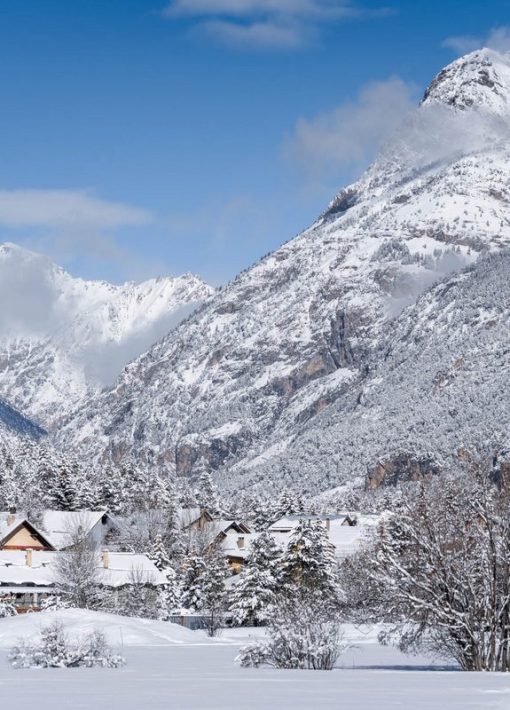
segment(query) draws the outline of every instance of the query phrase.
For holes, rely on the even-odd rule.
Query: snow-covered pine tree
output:
[[[166,573],[167,579],[167,584],[159,588],[157,599],[157,615],[160,620],[167,620],[171,617],[171,612],[181,607],[181,590],[178,577],[173,569],[169,568]]]
[[[115,609],[116,613],[129,616],[154,619],[159,617],[159,590],[151,586],[145,585],[139,582],[136,578],[136,570],[133,576],[135,577],[119,592],[117,605]]]
[[[174,516],[177,506],[177,499],[173,484],[170,478],[164,477],[156,473],[150,482],[150,487],[149,496],[151,505],[156,508],[163,510],[169,515]]]
[[[186,559],[184,573],[182,577],[182,593],[181,602],[183,607],[192,611],[202,611],[205,607],[205,597],[203,587],[203,580],[207,573],[206,561],[202,555],[193,555]]]
[[[223,613],[225,609],[226,600],[225,591],[225,581],[229,573],[228,565],[220,551],[212,546],[205,555],[193,555],[188,560],[182,582],[182,593],[181,602],[184,607],[193,611],[198,611],[203,613],[209,635],[214,636],[221,625]]]
[[[226,560],[220,551],[214,545],[209,551],[206,557],[206,566],[207,572],[202,583],[202,592],[205,603],[206,617],[206,625],[207,631],[210,636],[215,636],[222,624],[223,620],[223,615],[226,605],[225,581],[229,574],[229,569]]]
[[[271,534],[266,530],[259,534],[252,542],[249,554],[247,558],[248,565],[270,570],[274,577],[277,578],[280,565],[280,561],[282,556],[282,551]]]
[[[106,509],[112,513],[117,515],[124,512],[126,483],[122,476],[121,470],[116,466],[107,465],[106,467],[101,469],[98,474],[97,489],[97,494],[99,506]]]
[[[171,568],[171,562],[164,543],[162,537],[161,533],[158,532],[150,550],[148,554],[149,558],[153,561],[156,567],[165,574],[168,568]]]
[[[274,578],[268,570],[264,570],[256,566],[246,566],[242,571],[231,591],[229,610],[232,614],[235,625],[255,625],[266,622],[270,615],[270,609],[276,602],[275,582]]]
[[[58,463],[54,470],[50,474],[46,482],[46,492],[45,490],[46,503],[49,508],[66,511],[70,511],[79,509],[77,474],[78,469],[77,465],[62,461]]]
[[[282,554],[273,537],[269,532],[265,531],[254,539],[244,567],[232,588],[229,609],[232,613],[236,624],[255,624],[267,621],[270,607],[276,603],[278,596],[281,591],[281,575],[279,562]]]
[[[7,467],[2,473],[0,485],[0,504],[3,510],[8,510],[15,508],[19,505],[19,497],[20,493],[19,480],[17,481],[14,471]]]
[[[63,625],[61,621],[56,621],[46,627],[42,628],[40,632],[41,638],[41,653],[45,656],[46,662],[49,667],[65,667],[69,661],[69,653]]]
[[[193,472],[193,476],[196,481],[195,490],[195,497],[197,505],[201,508],[206,509],[214,515],[219,514],[221,509],[217,487],[214,483],[210,472],[203,457],[194,465]]]
[[[289,489],[284,489],[280,495],[276,503],[273,513],[275,519],[287,515],[295,515],[303,512],[303,503],[299,496],[293,491]]]
[[[334,553],[334,549],[328,539],[326,528],[320,520],[302,520],[296,527],[290,536],[288,544],[283,556],[281,572],[284,586],[291,590],[294,586],[301,587],[319,592],[324,599],[328,599],[333,604],[338,603],[340,592],[338,584],[338,567]]]
[[[159,618],[166,619],[171,611],[180,605],[180,591],[178,578],[166,549],[162,536],[158,533],[150,551],[149,556],[156,566],[165,576],[167,580],[167,584],[161,589],[158,595]]]

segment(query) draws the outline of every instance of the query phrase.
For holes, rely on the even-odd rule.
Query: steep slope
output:
[[[30,471],[33,476],[42,457],[45,456],[47,460],[62,460],[62,455],[56,452],[50,451],[45,444],[45,431],[36,424],[24,416],[0,397],[0,485],[15,469],[15,475],[13,476],[14,486],[20,486],[20,472]],[[15,500],[10,502],[15,505]],[[5,500],[2,505],[5,507]]]
[[[0,439],[5,439],[9,438],[13,440],[17,438],[24,437],[31,439],[35,441],[43,437],[47,433],[43,429],[33,422],[25,417],[18,411],[4,400],[0,399]]]
[[[434,79],[417,114],[407,119],[396,137],[359,181],[340,192],[321,218],[310,228],[242,274],[167,337],[126,368],[115,387],[88,401],[67,423],[57,438],[60,445],[71,446],[91,457],[109,455],[117,459],[132,454],[142,459],[173,463],[178,473],[189,474],[202,462],[223,472],[223,481],[278,480],[290,469],[293,477],[297,475],[292,463],[297,439],[328,405],[344,406],[359,394],[360,384],[382,356],[389,325],[433,283],[473,262],[480,253],[510,246],[509,202],[510,166],[509,130],[510,58],[484,49],[457,61]],[[311,469],[319,479],[312,444],[305,448]]]
[[[125,364],[166,333],[200,303],[211,295],[213,289],[191,274],[173,278],[153,279],[140,284],[128,283],[118,286],[103,282],[90,282],[74,278],[46,258],[12,244],[5,244],[0,247],[0,292],[3,296],[0,308],[0,321],[2,333],[0,340],[0,392],[18,408],[48,428],[52,427],[85,397],[113,382]]]
[[[228,473],[227,486],[247,486],[271,480],[271,471],[280,471],[280,486],[284,483],[311,492],[339,485],[357,477],[372,488],[426,475],[457,466],[468,453],[480,450],[494,454],[509,449],[510,443],[510,250],[485,256],[460,274],[451,275],[428,291],[391,323],[380,352],[375,353],[369,372],[360,378],[348,396],[337,400],[298,429],[284,452],[273,457],[261,457],[234,467]]]

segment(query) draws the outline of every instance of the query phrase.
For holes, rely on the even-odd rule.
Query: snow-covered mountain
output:
[[[54,426],[87,396],[114,382],[126,362],[137,356],[164,335],[198,305],[212,295],[213,289],[197,277],[189,274],[173,278],[157,278],[139,284],[128,283],[118,286],[104,282],[88,281],[73,277],[45,257],[12,244],[3,244],[0,250],[0,394],[25,414],[34,419],[47,429]]]
[[[310,228],[244,272],[160,342],[126,368],[114,387],[86,401],[57,435],[57,442],[91,456],[110,455],[119,460],[127,455],[174,464],[178,473],[191,474],[205,463],[231,485],[292,481],[311,491],[319,480],[324,488],[370,469],[405,445],[409,454],[435,452],[436,444],[456,446],[457,423],[448,410],[476,403],[477,384],[490,351],[509,347],[507,306],[490,284],[499,282],[509,258],[497,256],[460,278],[457,273],[488,252],[503,254],[510,244],[510,57],[484,49],[455,61],[433,80],[420,106],[359,181],[341,191],[320,219]],[[495,423],[504,425],[508,416],[508,380],[500,377],[501,401],[483,411],[483,427],[458,428],[459,436],[484,437]],[[497,309],[497,328],[485,339],[485,323]],[[478,305],[467,320],[461,316],[464,298]],[[443,384],[456,376],[470,395]],[[448,391],[460,393],[450,408]],[[379,428],[374,446],[369,444],[376,423]],[[440,392],[432,408],[428,404],[433,392]],[[486,372],[500,367],[495,356]],[[439,323],[444,337],[433,335]]]
[[[277,446],[282,439],[271,435],[265,443],[266,451],[273,445],[274,457],[264,455],[231,467],[227,485],[256,485],[260,480],[271,481],[273,472],[279,471],[279,485],[299,486],[304,491],[325,490],[357,478],[371,488],[422,477],[455,467],[478,452],[495,457],[508,456],[510,448],[510,251],[485,255],[461,273],[450,275],[424,294],[391,323],[378,351],[373,353],[367,372],[359,375],[350,391],[327,406],[319,414],[300,425],[283,450]]]

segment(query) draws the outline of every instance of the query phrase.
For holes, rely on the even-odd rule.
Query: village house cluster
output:
[[[11,598],[18,612],[37,611],[47,598],[55,594],[55,566],[59,556],[71,549],[73,544],[73,532],[79,529],[82,536],[97,552],[97,582],[114,592],[133,584],[162,588],[167,582],[166,577],[146,554],[116,551],[115,546],[115,534],[123,523],[106,510],[57,511],[48,509],[39,513],[36,521],[11,509],[0,513],[0,595]],[[261,532],[252,532],[248,525],[238,520],[215,518],[208,510],[197,508],[181,508],[178,512],[179,525],[183,531],[203,533],[225,556],[235,583],[235,576],[242,570],[253,542]],[[267,528],[277,544],[284,549],[293,530],[303,518],[321,521],[337,557],[342,558],[354,552],[375,530],[380,520],[378,516],[344,513],[332,516],[289,515],[274,522]]]

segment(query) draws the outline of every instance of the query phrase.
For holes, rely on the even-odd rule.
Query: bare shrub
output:
[[[66,634],[62,623],[57,620],[41,630],[39,642],[35,643],[22,640],[12,649],[9,655],[9,661],[14,668],[45,668],[104,667],[115,668],[125,665],[125,660],[120,656],[112,653],[102,632],[95,630],[86,636],[75,640],[70,640]]]
[[[331,670],[340,654],[347,648],[340,626],[340,619],[328,603],[324,603],[320,596],[305,590],[299,590],[290,598],[283,600],[273,608],[269,626],[269,637],[267,641],[255,643],[242,648],[237,660],[243,666],[255,666],[266,665],[284,669],[298,669]]]

